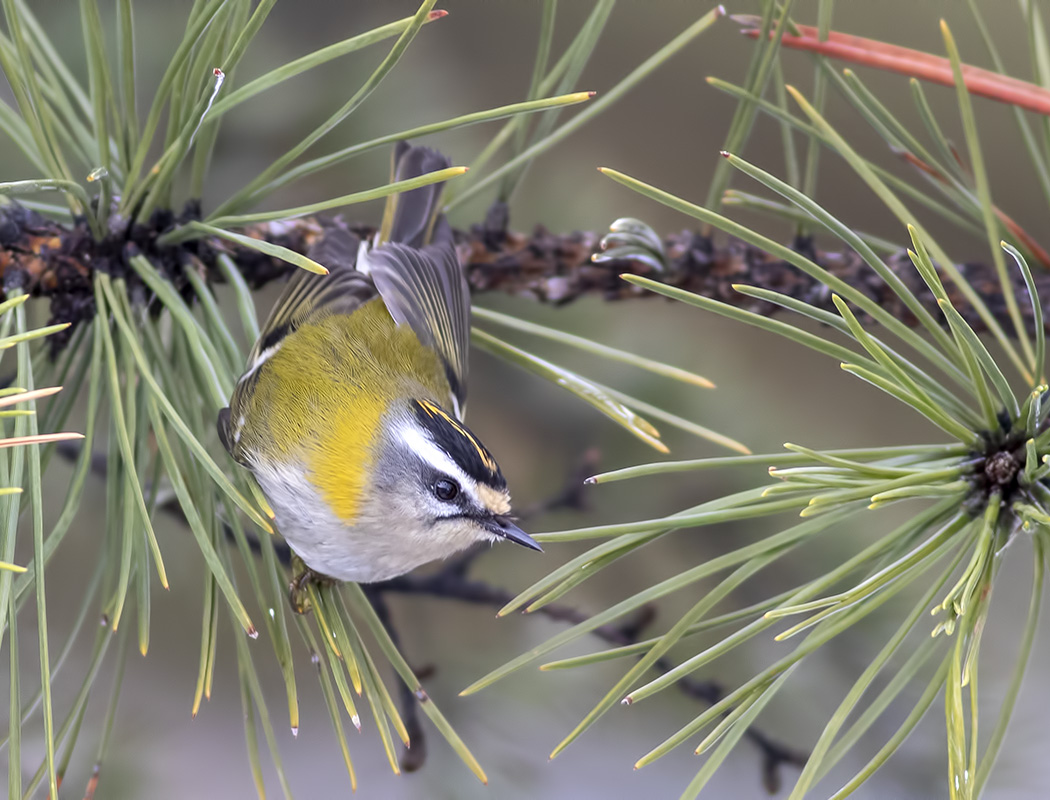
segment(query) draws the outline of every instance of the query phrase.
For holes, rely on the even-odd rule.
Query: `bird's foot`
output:
[[[334,585],[337,581],[335,579],[315,571],[305,565],[297,556],[293,556],[292,564],[295,577],[289,582],[289,600],[292,610],[298,614],[307,614],[313,609],[309,597],[309,585],[321,586]]]

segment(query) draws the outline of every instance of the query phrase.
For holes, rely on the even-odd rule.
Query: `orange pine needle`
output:
[[[65,440],[84,439],[83,434],[67,432],[62,433],[42,434],[29,436],[11,437],[0,440],[0,448],[36,444],[43,444]]]
[[[1015,238],[1024,245],[1039,262],[1046,268],[1050,268],[1050,254],[1037,243],[1032,236],[1025,231],[1022,227],[998,207],[993,207],[994,213]]]
[[[1025,230],[1014,220],[997,206],[993,206],[993,211],[997,217],[1016,239],[1046,268],[1050,268],[1050,254]],[[936,169],[909,152],[895,150],[896,154],[903,160],[922,172],[943,183],[947,183],[947,179]]]
[[[827,40],[820,40],[817,27],[798,25],[800,36],[784,34],[781,41],[785,47],[813,52],[833,58],[914,77],[947,86],[955,86],[951,64],[948,59],[908,48],[863,37],[836,32],[830,32]],[[963,64],[962,71],[965,84],[970,93],[1016,106],[1050,116],[1050,92],[1037,85],[977,67]],[[761,32],[755,26],[752,18],[743,17],[738,20],[746,26],[741,32],[756,40]]]
[[[30,391],[20,392],[0,398],[0,407],[4,407],[15,404],[27,401],[40,399],[54,394],[60,391],[62,387],[47,387]]]

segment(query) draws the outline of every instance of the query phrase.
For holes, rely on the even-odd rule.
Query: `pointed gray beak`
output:
[[[542,552],[541,546],[530,536],[506,517],[496,516],[486,526],[494,534],[509,541],[537,551]]]

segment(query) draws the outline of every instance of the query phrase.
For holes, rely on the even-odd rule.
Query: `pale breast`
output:
[[[418,523],[407,524],[393,508],[374,508],[369,492],[379,433],[387,411],[396,399],[417,390],[424,396],[446,396],[450,392],[438,354],[422,346],[410,329],[396,326],[380,302],[371,300],[351,315],[335,316],[293,332],[265,364],[247,412],[263,422],[253,428],[263,434],[248,449],[247,460],[274,511],[278,528],[289,544],[311,569],[337,579],[363,582],[378,581],[400,575],[425,562],[444,557],[471,542],[438,544],[419,536]],[[263,446],[270,455],[261,458]]]
[[[278,531],[307,566],[318,573],[340,580],[366,583],[387,580],[404,574],[423,564],[450,556],[477,541],[476,537],[466,533],[456,538],[434,538],[419,530],[415,520],[399,514],[396,507],[380,509],[367,503],[355,524],[347,524],[338,519],[323,503],[316,489],[306,480],[303,465],[298,464],[275,468],[262,467],[255,470],[256,478],[272,506]]]

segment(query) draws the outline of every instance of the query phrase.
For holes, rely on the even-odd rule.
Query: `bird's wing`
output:
[[[390,242],[372,250],[363,264],[357,264],[360,239],[343,228],[331,228],[307,255],[330,270],[325,277],[297,270],[279,298],[248,357],[246,369],[235,388],[228,408],[221,411],[217,422],[220,439],[234,458],[240,460],[239,425],[232,422],[235,411],[239,422],[245,400],[250,396],[263,364],[279,350],[283,339],[301,326],[335,314],[348,315],[379,293],[396,324],[407,324],[423,344],[435,350],[443,360],[457,416],[461,417],[465,406],[469,331],[469,288],[451,242],[451,229],[438,211],[442,184],[434,184],[389,197],[377,240]],[[449,167],[450,161],[433,149],[400,142],[394,150],[392,180],[404,180]]]
[[[231,408],[241,416],[245,402],[252,392],[261,368],[280,348],[285,338],[306,323],[315,323],[331,315],[352,313],[377,294],[373,281],[355,269],[359,238],[343,228],[330,228],[307,255],[330,270],[328,275],[320,275],[298,270],[292,275],[273,309],[248,357],[244,373],[238,381],[230,401],[230,407],[220,411],[217,427],[220,439],[227,451],[241,462],[238,430],[240,426],[233,422]]]
[[[451,245],[432,245],[419,249],[390,242],[367,253],[367,270],[388,310],[397,324],[407,324],[423,344],[434,349],[442,359],[455,402],[457,416],[461,417],[465,407],[468,364],[470,296],[464,272]]]
[[[418,249],[434,240],[435,226],[439,224],[439,201],[444,187],[443,183],[437,183],[389,196],[385,205],[383,217],[377,238],[377,243],[398,242]],[[433,149],[400,141],[394,148],[390,182],[407,180],[450,167],[451,163],[448,157]]]
[[[319,275],[299,269],[292,275],[261,330],[260,335],[248,357],[246,375],[258,366],[260,359],[268,358],[283,338],[308,321],[316,321],[333,314],[350,314],[376,294],[370,280],[355,269],[359,239],[352,233],[342,228],[331,228],[309,252],[308,257],[327,267],[329,275]]]
[[[464,274],[453,247],[451,230],[440,212],[441,183],[389,196],[377,240],[379,246],[369,251],[358,268],[371,276],[390,314],[399,325],[408,325],[422,342],[436,351],[443,360],[457,416],[462,417],[466,396],[469,335],[470,295]],[[392,181],[406,180],[449,167],[451,160],[436,150],[400,141],[393,154]]]

